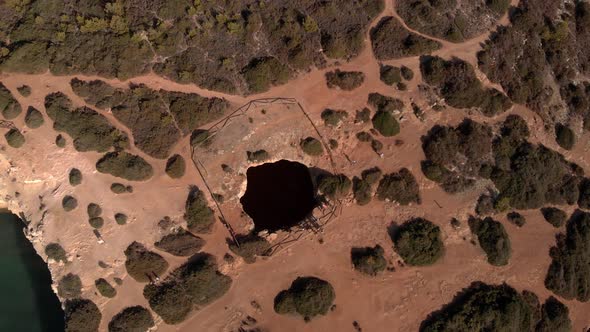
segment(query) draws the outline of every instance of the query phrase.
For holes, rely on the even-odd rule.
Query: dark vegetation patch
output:
[[[370,30],[370,35],[373,51],[377,59],[382,60],[388,60],[406,57],[416,56],[430,53],[441,48],[441,43],[421,36],[405,29],[401,23],[394,17],[388,16],[381,19],[377,25]]]
[[[60,244],[56,243],[50,243],[46,245],[45,250],[45,254],[49,257],[47,258],[52,259],[56,261],[56,262],[60,262],[67,263],[67,254],[66,252]]]
[[[260,93],[268,90],[273,86],[285,84],[290,78],[292,74],[289,68],[282,63],[277,59],[273,57],[263,57],[254,59],[245,67],[242,70],[242,74],[246,82],[249,92],[254,93]]]
[[[401,205],[407,205],[411,203],[415,203],[420,204],[421,202],[419,187],[413,174],[407,168],[402,168],[399,172],[384,175],[379,184],[376,193],[378,199],[398,202]]]
[[[396,3],[396,11],[408,26],[413,29],[425,34],[453,42],[461,42],[474,37],[488,31],[507,10],[510,4],[509,0],[480,0],[470,1],[444,0],[440,1],[418,0],[409,0]]]
[[[506,27],[501,28],[491,35],[478,56],[479,67],[492,82],[499,83],[515,103],[525,104],[540,115],[549,128],[565,119],[583,119],[587,130],[590,117],[589,107],[590,95],[590,85],[583,79],[590,71],[590,59],[588,52],[590,41],[590,4],[584,1],[564,5],[562,1],[529,0],[520,2],[510,15],[510,24]]]
[[[401,71],[399,67],[395,67],[390,65],[381,65],[380,68],[380,80],[384,83],[391,86],[395,85],[402,82],[402,80]]]
[[[99,229],[104,225],[104,219],[101,217],[90,217],[88,220],[88,221],[92,228]]]
[[[297,314],[301,316],[307,321],[318,315],[326,315],[328,312],[335,298],[335,292],[331,284],[324,280],[314,277],[299,277],[294,280],[289,288],[280,292],[274,299],[274,310],[279,314]]]
[[[328,87],[332,89],[337,88],[347,91],[351,91],[359,87],[363,84],[365,77],[364,73],[359,71],[340,71],[338,68],[334,71],[330,71],[325,74],[326,79]]]
[[[63,209],[67,212],[74,210],[78,205],[77,199],[75,197],[68,195],[67,195],[63,197],[62,201],[62,205]]]
[[[576,211],[571,217],[567,224],[565,235],[557,236],[557,241],[555,246],[551,248],[550,253],[552,262],[548,270],[545,282],[545,287],[558,295],[569,300],[575,299],[582,302],[587,302],[590,298],[590,246],[588,245],[590,237],[590,214],[582,211]]]
[[[82,284],[81,280],[79,276],[71,273],[64,275],[59,281],[57,286],[58,290],[58,295],[63,298],[75,298],[81,295]]]
[[[41,112],[39,111],[35,108],[31,106],[29,106],[26,113],[25,118],[25,122],[26,126],[32,129],[35,129],[40,127],[44,122],[44,118]]]
[[[180,178],[184,175],[186,167],[186,164],[184,158],[180,155],[179,154],[175,154],[168,159],[166,163],[165,170],[166,174],[170,177],[174,179]]]
[[[144,181],[152,177],[153,173],[153,169],[151,165],[141,157],[124,151],[119,151],[115,152],[111,152],[106,154],[96,162],[96,168],[99,172],[104,173],[130,181]]]
[[[115,315],[108,324],[108,332],[122,332],[135,331],[139,332],[148,331],[155,324],[151,313],[145,308],[141,306],[130,306],[132,307],[127,307]]]
[[[208,254],[197,254],[191,258],[183,265],[172,272],[159,284],[150,284],[145,287],[143,292],[145,297],[148,301],[152,310],[158,314],[167,324],[177,324],[183,321],[193,309],[199,309],[218,299],[226,293],[230,287],[232,282],[231,278],[221,273],[217,270],[217,264],[214,257]]]
[[[300,142],[300,146],[304,153],[305,153],[311,156],[318,156],[323,154],[324,150],[322,144],[318,139],[312,137],[308,137],[306,138],[301,140]]]
[[[576,137],[572,129],[568,127],[561,124],[556,124],[555,129],[556,141],[560,147],[566,150],[570,150],[573,148],[576,141]]]
[[[102,209],[99,204],[94,203],[90,203],[87,207],[87,213],[89,217],[89,218],[96,217],[100,216],[102,213]]]
[[[352,181],[352,186],[353,194],[354,198],[358,205],[366,205],[371,201],[372,197],[372,187],[369,182],[365,180],[355,176]]]
[[[508,221],[518,227],[523,227],[526,223],[526,219],[524,216],[517,212],[511,212],[507,214],[507,217]]]
[[[65,331],[68,332],[97,332],[102,318],[102,314],[96,304],[90,300],[86,299],[76,298],[77,299],[65,300]]]
[[[214,225],[215,219],[214,211],[209,206],[204,193],[200,189],[193,185],[190,189],[185,205],[185,209],[184,218],[187,223],[187,227],[191,232],[200,233],[210,233]]]
[[[378,182],[382,175],[382,170],[377,167],[373,167],[362,171],[361,176],[362,179],[371,185],[375,184]]]
[[[116,296],[117,292],[115,288],[105,279],[104,278],[100,278],[96,280],[95,281],[95,285],[97,289],[101,295],[108,298],[112,298]]]
[[[421,266],[432,265],[444,255],[444,246],[442,241],[440,228],[431,222],[421,218],[416,218],[402,224],[392,235],[392,239],[395,245],[395,251],[401,256],[405,263],[415,266]]]
[[[401,74],[403,79],[409,81],[413,79],[414,75],[414,73],[409,67],[402,65],[400,71],[401,69]]]
[[[372,106],[377,112],[389,112],[400,111],[403,109],[404,105],[403,101],[399,99],[387,96],[382,95],[378,93],[370,93],[368,96],[368,104]]]
[[[364,123],[369,122],[371,118],[370,113],[371,113],[369,109],[365,107],[361,110],[357,110],[355,114],[355,118],[354,122],[357,123]]]
[[[317,189],[324,195],[332,200],[336,200],[344,197],[349,194],[352,184],[350,179],[346,175],[342,174],[320,174],[317,178]]]
[[[110,187],[111,191],[116,194],[131,193],[133,192],[133,190],[132,186],[128,185],[127,186],[123,184],[119,183],[112,183]]]
[[[382,135],[386,137],[391,137],[397,135],[400,131],[400,127],[399,123],[390,111],[377,111],[373,117],[372,120],[373,127]]]
[[[18,129],[14,128],[13,128],[6,132],[4,136],[8,145],[13,148],[19,148],[23,146],[25,142],[25,138],[23,134]]]
[[[373,276],[377,275],[380,272],[384,271],[387,265],[387,262],[384,257],[384,250],[379,244],[374,247],[361,247],[363,248],[353,247],[351,250],[351,260],[353,265],[356,270],[362,273]]]
[[[425,56],[420,58],[420,68],[424,82],[436,88],[447,104],[453,107],[460,108],[478,108],[485,116],[493,116],[501,113],[513,106],[508,97],[498,90],[491,88],[486,88],[477,77],[473,68],[470,64],[460,59],[456,58],[447,61],[439,57]]]
[[[553,297],[548,298],[541,308],[537,295],[527,290],[520,293],[507,284],[497,285],[491,285],[480,282],[475,282],[456,295],[452,302],[446,305],[441,309],[430,314],[420,327],[420,332],[449,331],[534,331],[538,332],[559,331],[570,331],[571,325],[567,308]]]
[[[321,118],[326,126],[335,127],[339,125],[342,121],[348,117],[348,113],[346,111],[340,110],[325,109],[321,114]]]
[[[545,207],[541,209],[541,212],[545,220],[554,227],[558,228],[564,225],[568,217],[566,212],[558,208],[554,207]]]
[[[511,245],[509,237],[504,227],[500,222],[496,221],[489,217],[481,219],[471,217],[469,220],[469,226],[472,233],[476,235],[480,246],[486,254],[488,262],[492,265],[497,266],[507,265],[511,255]]]
[[[6,120],[11,120],[16,118],[22,112],[22,108],[18,102],[7,88],[0,82],[0,112]]]
[[[261,237],[254,233],[250,233],[245,235],[241,234],[237,235],[236,238],[239,244],[239,248],[233,241],[229,239],[228,240],[229,249],[235,254],[243,258],[246,263],[250,264],[255,262],[257,257],[268,256],[269,252],[271,248],[271,245],[265,238]]]
[[[170,234],[164,236],[154,244],[157,249],[162,250],[175,256],[180,256],[182,257],[191,256],[199,252],[202,247],[204,246],[205,242],[202,238],[198,237],[187,231],[181,228]]]
[[[87,107],[73,108],[71,100],[65,95],[59,92],[46,95],[45,100],[46,113],[53,122],[53,128],[57,131],[66,133],[72,138],[75,149],[82,152],[87,151],[93,151],[104,152],[112,148],[127,148],[129,143],[126,134],[112,126],[106,118],[97,112]]]
[[[120,225],[125,225],[127,222],[128,218],[126,214],[122,213],[116,213],[114,216],[114,218],[117,224]]]
[[[255,151],[247,151],[247,158],[249,162],[262,162],[266,161],[270,159],[270,154],[265,150],[257,150]]]
[[[126,257],[125,266],[128,274],[138,282],[148,282],[156,276],[160,276],[168,269],[168,263],[163,257],[158,254],[148,250],[145,246],[140,243],[133,241],[126,249],[124,253]]]
[[[58,146],[60,148],[64,148],[66,145],[66,139],[60,134],[59,133],[56,137],[55,142],[56,146]]]
[[[364,142],[370,142],[372,139],[372,137],[368,132],[362,131],[358,133],[357,132],[356,136],[359,141]]]
[[[32,92],[32,90],[30,86],[26,85],[22,85],[22,86],[17,87],[17,91],[24,97],[29,97]]]

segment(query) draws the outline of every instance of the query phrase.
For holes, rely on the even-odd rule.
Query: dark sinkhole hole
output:
[[[316,204],[312,179],[308,168],[300,163],[284,160],[272,163],[266,163],[259,166],[251,167],[247,170],[247,190],[240,200],[244,211],[252,218],[255,225],[255,231],[267,230],[271,232],[282,229],[289,229],[311,214]]]

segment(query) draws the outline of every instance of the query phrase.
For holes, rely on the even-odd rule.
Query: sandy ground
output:
[[[395,90],[379,81],[379,63],[374,59],[367,37],[367,46],[360,56],[339,66],[343,70],[357,70],[366,73],[365,84],[351,92],[327,89],[323,70],[315,70],[262,94],[246,97],[227,95],[173,82],[151,74],[125,81],[105,80],[114,86],[125,87],[129,82],[145,84],[152,88],[196,93],[226,98],[236,107],[258,98],[287,97],[299,101],[323,136],[337,139],[341,145],[333,152],[334,166],[327,156],[312,158],[303,155],[296,145],[302,137],[317,136],[312,125],[297,107],[284,105],[253,107],[246,116],[234,120],[220,132],[215,145],[208,151],[198,151],[197,157],[204,165],[206,180],[214,192],[223,193],[227,200],[220,206],[231,225],[240,233],[252,226],[247,217],[242,215],[238,200],[245,187],[246,151],[265,148],[274,159],[298,160],[308,165],[341,172],[351,177],[370,167],[379,166],[385,173],[408,167],[419,181],[423,204],[404,207],[378,201],[360,208],[349,200],[343,202],[341,213],[328,223],[321,234],[308,234],[280,250],[273,256],[248,265],[239,261],[229,266],[220,259],[228,251],[225,240],[229,233],[220,225],[204,237],[207,241],[204,250],[218,257],[221,270],[233,278],[232,287],[226,295],[209,306],[195,312],[182,324],[170,326],[158,320],[157,331],[236,331],[248,314],[258,321],[256,326],[269,331],[353,331],[353,321],[357,321],[364,331],[415,331],[427,314],[452,300],[454,294],[475,281],[494,283],[506,282],[520,290],[532,290],[543,299],[550,295],[542,283],[550,261],[548,253],[558,232],[543,220],[539,210],[523,211],[528,223],[520,229],[507,222],[504,215],[495,216],[505,224],[512,242],[513,254],[509,265],[502,267],[488,265],[480,248],[470,243],[471,237],[466,221],[479,195],[490,183],[480,182],[472,191],[451,196],[423,177],[419,167],[423,156],[419,138],[435,124],[457,124],[466,116],[492,124],[501,121],[509,113],[519,113],[530,124],[533,140],[558,150],[590,172],[588,136],[581,137],[574,151],[562,151],[544,131],[540,117],[518,105],[507,113],[491,120],[473,112],[450,109],[435,113],[418,88],[420,79],[418,57],[387,61],[383,63],[409,66],[416,73],[405,92]],[[2,202],[15,212],[22,211],[31,223],[28,235],[41,255],[46,243],[59,242],[68,251],[70,262],[66,265],[49,262],[54,279],[70,272],[79,274],[84,282],[83,296],[93,299],[103,311],[101,330],[106,330],[109,318],[128,305],[148,305],[142,295],[143,285],[126,276],[123,251],[131,241],[137,240],[151,247],[165,232],[156,225],[166,215],[180,225],[189,185],[205,186],[195,168],[189,166],[183,179],[171,180],[164,173],[165,161],[153,159],[133,147],[131,152],[139,154],[155,167],[155,177],[145,182],[133,183],[134,194],[114,195],[108,188],[118,179],[96,172],[94,164],[101,154],[75,152],[69,139],[66,149],[58,149],[54,143],[56,134],[48,120],[40,129],[25,129],[24,113],[13,123],[23,131],[27,141],[24,147],[17,150],[3,145],[0,157]],[[413,216],[425,217],[439,225],[443,231],[446,253],[443,259],[430,268],[401,267],[386,230],[393,223],[401,223]],[[274,296],[301,275],[312,275],[331,281],[336,291],[336,307],[334,311],[309,323],[297,318],[277,315],[272,308]],[[381,139],[385,146],[383,159],[354,137],[357,132],[370,129],[370,125],[356,125],[351,122],[355,111],[366,106],[367,95],[373,91],[405,100],[406,107],[400,115],[402,131],[396,138]],[[43,101],[48,92],[63,91],[79,106],[85,103],[70,90],[69,81],[74,76],[28,75],[2,73],[0,79],[14,94],[25,110],[30,105],[44,111]],[[350,247],[382,245],[395,271],[370,278],[355,272],[350,264]],[[459,44],[442,41],[444,47],[433,54],[448,58],[456,56],[476,65],[476,54],[487,34]],[[100,231],[105,243],[99,244],[87,222],[86,205],[91,202],[100,203],[106,223]],[[590,303],[564,301],[569,307],[575,331],[581,331],[590,324]],[[95,291],[94,279],[120,277],[125,281],[114,299],[101,298]],[[325,128],[319,115],[326,107],[349,111],[349,120],[338,129]],[[72,188],[66,180],[71,167],[79,168],[85,176],[82,185]],[[61,209],[61,198],[67,194],[77,196],[79,207],[68,214]],[[173,150],[190,160],[189,139],[185,137]],[[415,118],[409,106],[412,100],[427,112],[423,122]],[[117,225],[112,218],[117,211],[129,214],[130,222],[124,226]],[[15,89],[24,84],[31,86],[34,93],[27,98],[20,96]],[[174,267],[183,263],[182,259],[160,252]],[[233,174],[223,174],[218,166],[224,162],[236,170]],[[374,22],[384,16],[395,15],[392,2],[388,1],[385,11]],[[109,112],[101,112],[116,126],[130,134]],[[453,216],[464,222],[457,231],[448,224]],[[484,84],[500,88],[490,83],[482,72],[477,72]],[[98,267],[99,260],[111,265],[106,270]],[[76,76],[81,79],[94,79],[99,77]],[[508,23],[506,16],[499,24]],[[261,307],[251,306],[255,300]]]

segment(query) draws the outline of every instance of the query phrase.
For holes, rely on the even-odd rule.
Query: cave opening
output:
[[[316,205],[313,182],[308,167],[300,163],[286,160],[281,160],[273,163],[268,163],[248,168],[247,173],[247,186],[245,194],[240,199],[243,209],[253,220],[255,227],[254,232],[265,230],[270,232],[289,229],[297,224],[310,214]]]

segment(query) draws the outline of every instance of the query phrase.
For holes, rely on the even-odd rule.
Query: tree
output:
[[[405,263],[416,266],[432,265],[444,255],[444,246],[442,241],[440,228],[429,221],[421,218],[416,218],[402,224],[399,229],[394,233],[392,238],[394,242],[396,252],[401,256]]]

